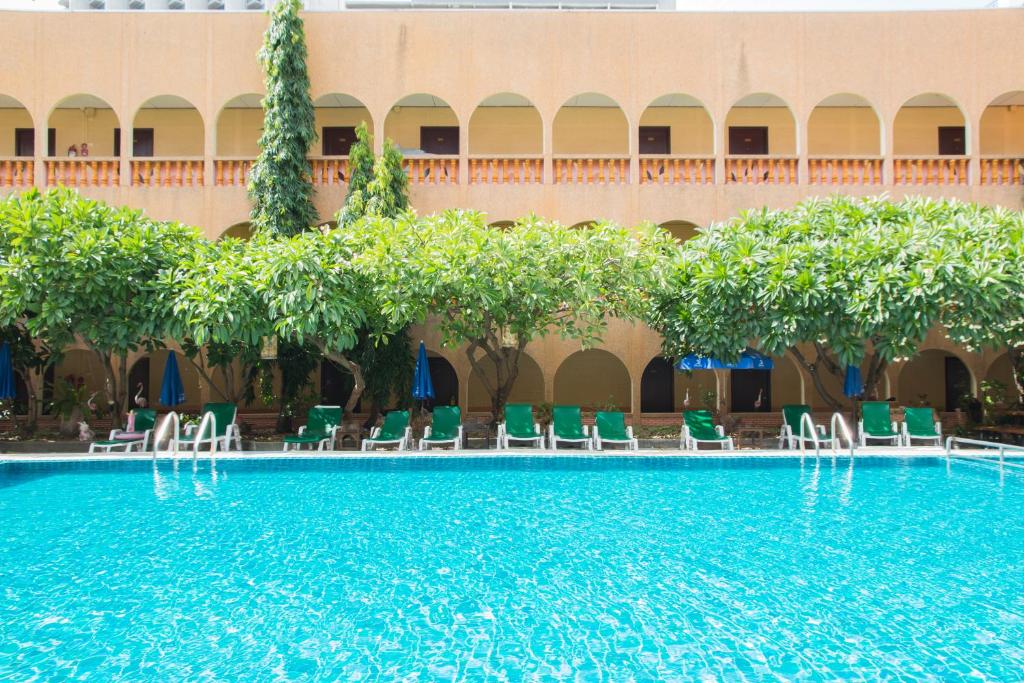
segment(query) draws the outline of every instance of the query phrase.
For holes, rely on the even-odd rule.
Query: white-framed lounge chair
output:
[[[827,445],[834,446],[833,439],[828,436],[824,426],[812,424],[814,431],[810,434],[805,434],[807,427],[803,415],[811,416],[811,408],[805,404],[790,404],[782,406],[783,424],[780,431],[779,442],[779,448],[787,447],[791,449],[796,449],[806,442],[816,447]]]
[[[897,430],[897,423],[891,419],[890,403],[881,401],[871,401],[861,403],[862,417],[858,424],[860,444],[863,447],[867,446],[869,439],[888,442],[895,446],[900,444],[900,434]]]
[[[680,438],[680,447],[685,450],[698,450],[700,443],[708,443],[718,445],[724,450],[733,450],[733,439],[725,435],[724,427],[720,425],[714,425],[713,416],[710,410],[688,410],[683,412],[683,421]]]
[[[913,440],[934,441],[936,445],[941,445],[942,435],[941,422],[935,419],[935,415],[933,409],[929,407],[904,407],[904,421],[902,425],[902,432],[903,444],[908,447],[913,446]]]
[[[383,426],[372,428],[370,437],[362,441],[362,451],[370,451],[376,446],[393,446],[399,451],[404,451],[409,449],[411,438],[410,415],[409,410],[399,410],[386,413]]]
[[[179,449],[183,447],[192,448],[201,448],[205,444],[216,442],[217,447],[225,451],[231,450],[232,442],[238,451],[242,450],[239,426],[236,424],[237,412],[237,406],[232,403],[205,403],[201,410],[199,424],[187,425],[184,435],[179,437]],[[197,432],[207,413],[212,413],[214,420],[214,428],[212,433],[205,431],[201,434]]]
[[[623,445],[628,449],[638,450],[638,441],[633,435],[632,426],[626,426],[623,412],[615,411],[600,411],[595,413],[595,423],[593,431],[594,448],[599,451],[603,449],[604,444]]]
[[[458,450],[462,448],[463,438],[463,426],[461,422],[461,412],[459,406],[438,406],[432,409],[432,424],[424,428],[424,437],[419,440],[419,450],[427,450],[432,446],[451,445],[453,449]]]
[[[505,418],[503,422],[498,425],[498,436],[497,440],[499,449],[508,449],[513,441],[519,443],[524,442],[537,448],[544,448],[544,437],[539,424],[535,421],[532,404],[510,403],[505,406],[504,414]]]
[[[91,442],[88,453],[105,452],[109,453],[115,450],[123,448],[125,453],[131,453],[137,445],[141,452],[147,452],[156,421],[156,411],[152,409],[144,409],[138,408],[133,410],[129,418],[129,429],[115,429],[111,431],[107,440]]]
[[[297,435],[289,435],[284,438],[283,450],[287,451],[292,447],[297,450],[301,450],[302,446],[308,444],[311,448],[316,447],[317,451],[333,448],[337,431],[341,426],[343,410],[341,406],[317,405],[309,410],[306,425],[299,428]]]
[[[589,428],[582,423],[581,410],[579,406],[554,406],[552,410],[552,423],[549,427],[548,441],[552,450],[557,450],[558,443],[568,443],[580,444],[586,449],[593,449],[593,441],[589,433]]]

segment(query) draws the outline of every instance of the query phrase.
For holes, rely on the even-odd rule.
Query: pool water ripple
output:
[[[0,464],[0,679],[171,680],[882,680],[1016,679],[1024,667],[1024,479],[939,459],[778,460],[510,459],[416,460],[221,461],[215,469],[142,463]]]

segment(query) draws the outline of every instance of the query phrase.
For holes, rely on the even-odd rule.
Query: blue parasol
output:
[[[14,376],[10,347],[6,341],[0,347],[0,400],[14,399],[16,395]]]
[[[774,366],[772,358],[747,347],[740,355],[736,362],[725,362],[714,357],[696,354],[691,354],[680,359],[676,365],[676,369],[684,371],[724,369],[733,370],[771,370]]]
[[[414,374],[412,392],[413,398],[421,401],[434,398],[435,394],[430,373],[428,358],[424,342],[421,341],[419,347]]]
[[[843,391],[845,396],[852,398],[862,395],[864,391],[862,374],[859,366],[848,364],[846,368]]]
[[[185,392],[179,371],[175,352],[170,350],[164,370],[162,381],[160,396],[160,403],[165,406],[172,407],[185,402]]]

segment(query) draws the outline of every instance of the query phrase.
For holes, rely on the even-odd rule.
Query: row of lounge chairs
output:
[[[498,426],[497,445],[500,450],[520,445],[557,450],[560,445],[578,445],[587,450],[603,450],[606,445],[638,450],[638,441],[621,411],[597,411],[592,429],[583,423],[580,406],[555,405],[552,410],[552,420],[545,434],[535,417],[531,404],[512,403],[505,406],[505,418]],[[912,446],[915,440],[941,442],[941,426],[931,408],[904,407],[904,421],[899,425],[892,419],[888,402],[864,402],[862,406],[862,418],[858,424],[859,445],[867,446],[873,441],[900,446]],[[177,438],[179,447],[193,448],[214,443],[221,450],[242,449],[236,406],[230,403],[207,403],[201,413],[213,413],[213,427],[199,434],[198,425],[189,425]],[[779,436],[779,447],[797,448],[803,446],[839,448],[839,436],[814,423],[809,405],[783,406],[783,423]],[[333,448],[344,412],[340,406],[318,405],[310,409],[306,423],[295,435],[285,436],[283,451],[307,447],[321,451]],[[151,409],[132,410],[127,430],[112,430],[108,439],[91,443],[90,452],[122,450],[126,452],[149,450],[156,421],[156,411]],[[730,450],[735,446],[721,425],[716,425],[709,410],[686,410],[684,414],[680,435],[680,448],[695,451],[703,444]],[[462,449],[465,443],[460,409],[456,406],[438,406],[432,410],[432,421],[417,444],[420,451],[442,446]],[[363,440],[362,450],[367,451],[380,447],[391,447],[401,451],[411,450],[413,441],[409,410],[397,410],[387,413],[381,426],[373,428],[369,437]]]

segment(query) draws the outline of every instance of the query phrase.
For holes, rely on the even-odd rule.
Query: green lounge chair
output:
[[[233,441],[238,451],[242,450],[239,428],[235,421],[237,417],[237,406],[232,403],[206,403],[202,408],[199,424],[186,426],[184,435],[178,438],[179,447],[184,445],[197,450],[204,444],[213,444],[225,451],[230,450]],[[199,428],[208,413],[213,415],[213,430],[204,429],[202,434],[198,433]]]
[[[432,424],[425,428],[423,437],[419,442],[419,450],[428,450],[429,446],[451,444],[453,449],[461,449],[463,440],[463,427],[461,423],[461,412],[459,406],[439,406],[432,409]]]
[[[912,439],[916,439],[928,441],[934,441],[936,445],[941,445],[942,436],[941,423],[935,419],[935,415],[933,409],[929,407],[904,407],[904,421],[902,425],[903,444],[908,447],[913,446]]]
[[[862,447],[867,446],[868,439],[887,441],[896,446],[900,444],[900,435],[897,430],[897,425],[891,418],[889,402],[872,401],[874,402],[865,402],[861,404],[862,417],[858,424],[860,437],[860,443]]]
[[[680,442],[680,448],[687,450],[698,450],[700,443],[712,443],[720,446],[724,449],[730,450],[734,448],[732,439],[726,436],[721,425],[714,425],[712,413],[708,410],[684,410]]]
[[[315,445],[318,452],[333,447],[337,430],[341,427],[343,410],[340,406],[318,405],[309,409],[306,425],[299,428],[297,435],[289,435],[284,438],[283,450],[287,452],[291,446],[298,450],[307,443],[311,448]]]
[[[531,404],[512,403],[506,404],[504,413],[505,419],[498,427],[498,449],[508,449],[512,441],[534,444],[536,448],[544,448],[544,438],[540,426],[534,419],[533,408]]]
[[[593,433],[593,437],[596,450],[603,450],[603,444],[621,444],[632,450],[638,450],[638,441],[633,435],[632,426],[626,426],[623,412],[608,412],[600,411],[595,414],[595,423]]]
[[[136,409],[132,411],[131,430],[124,430],[116,429],[111,431],[107,440],[96,441],[90,444],[89,453],[101,451],[109,453],[116,449],[124,448],[126,453],[132,452],[135,446],[140,446],[140,452],[148,451],[149,443],[156,423],[156,411],[152,409]]]
[[[396,446],[399,451],[408,450],[411,438],[410,417],[409,411],[403,410],[401,411],[392,411],[386,414],[383,425],[372,430],[369,438],[362,440],[362,451],[369,451],[375,446]]]
[[[559,442],[580,444],[587,449],[593,449],[593,441],[589,434],[588,428],[582,424],[581,410],[579,406],[554,406],[552,412],[552,423],[549,427],[548,440],[552,450],[556,450]]]
[[[783,423],[779,437],[779,448],[783,448],[784,445],[791,449],[795,449],[806,441],[817,447],[832,441],[826,434],[824,426],[811,424],[814,430],[810,435],[805,434],[807,427],[803,415],[811,416],[811,410],[809,406],[804,404],[789,404],[782,407]]]

